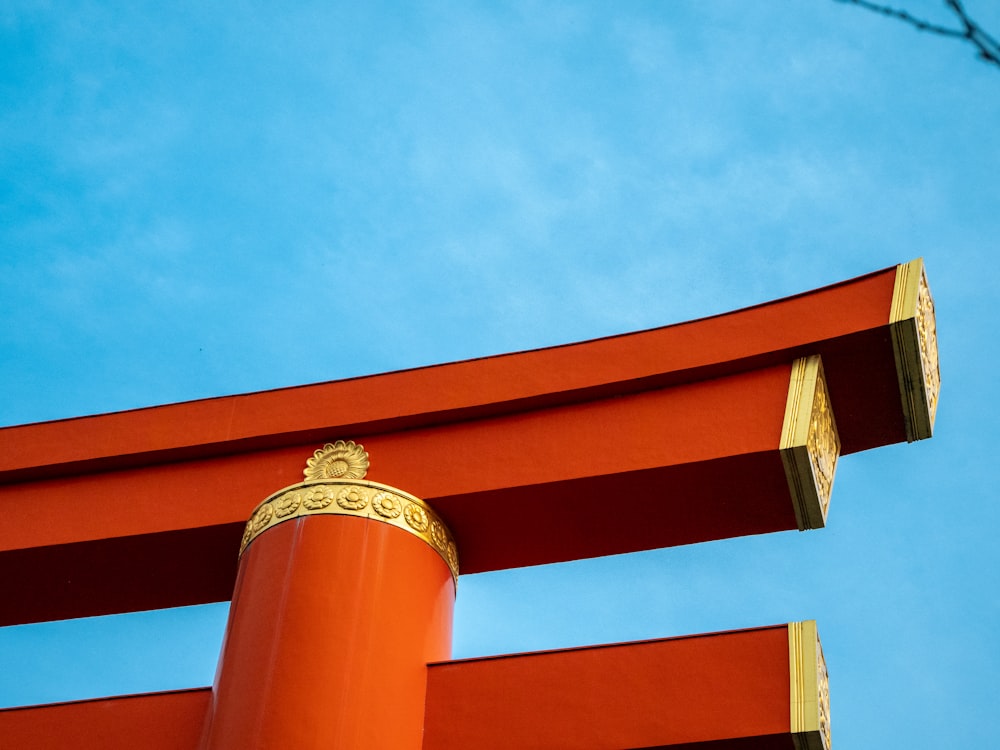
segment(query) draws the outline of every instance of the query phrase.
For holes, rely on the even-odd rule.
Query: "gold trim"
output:
[[[796,750],[831,750],[829,679],[825,660],[819,640],[815,620],[788,623],[790,690],[790,711],[791,733]]]
[[[918,259],[897,266],[889,320],[898,381],[902,402],[907,441],[911,442],[932,437],[941,383],[938,355],[935,310],[923,260]]]
[[[779,449],[784,466],[798,526],[802,530],[825,527],[835,472],[841,447],[821,360],[818,355],[798,359],[793,362]]]
[[[247,523],[240,549],[240,557],[256,538],[266,531],[284,522],[311,515],[334,515],[355,516],[391,525],[417,536],[433,548],[448,565],[456,582],[459,572],[457,548],[452,534],[439,516],[424,501],[399,489],[362,479],[319,481],[305,482],[287,487],[271,495],[255,508]]]

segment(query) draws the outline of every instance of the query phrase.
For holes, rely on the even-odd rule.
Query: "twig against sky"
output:
[[[976,48],[979,59],[1000,67],[1000,43],[973,20],[966,11],[960,0],[944,0],[944,4],[953,12],[961,28],[952,28],[918,18],[903,9],[895,8],[866,0],[835,0],[842,3],[853,5],[899,20],[919,30],[939,35],[963,40],[971,44]]]

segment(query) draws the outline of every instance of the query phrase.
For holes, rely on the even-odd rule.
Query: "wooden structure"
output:
[[[843,454],[931,436],[940,385],[933,304],[920,260],[793,297],[688,323],[576,344],[342,381],[0,429],[0,504],[11,511],[0,537],[0,625],[234,600],[213,688],[0,710],[0,736],[19,748],[281,748],[447,749],[822,748],[830,745],[826,666],[813,622],[646,642],[450,662],[451,612],[459,573],[471,573],[825,525],[837,462]]]

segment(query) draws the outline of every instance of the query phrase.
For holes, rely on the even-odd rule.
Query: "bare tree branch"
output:
[[[969,17],[962,4],[961,0],[945,0],[946,5],[956,14],[965,31],[964,37],[976,47],[982,60],[1000,66],[1000,43],[977,24]]]
[[[978,58],[983,61],[1000,67],[1000,43],[973,20],[968,14],[960,0],[944,0],[944,4],[956,17],[961,28],[950,28],[915,17],[905,10],[892,7],[867,0],[835,0],[844,4],[854,5],[879,14],[899,20],[919,30],[942,36],[964,40],[976,48]]]

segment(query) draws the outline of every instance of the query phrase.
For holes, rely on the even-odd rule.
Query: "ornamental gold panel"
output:
[[[337,441],[319,450],[310,458],[304,471],[306,481],[275,492],[254,509],[246,525],[240,549],[240,557],[258,536],[283,522],[311,515],[330,515],[353,516],[392,525],[420,538],[437,552],[448,566],[455,581],[460,573],[457,548],[453,535],[435,511],[417,497],[398,489],[362,478],[367,470],[369,457],[362,447],[351,441]],[[332,478],[334,474],[344,478]]]
[[[908,443],[932,436],[941,384],[938,356],[935,308],[922,258],[897,266],[889,320]]]
[[[790,723],[793,742],[796,750],[831,750],[830,698],[828,671],[814,620],[800,622],[788,624],[790,692]]]
[[[782,458],[799,530],[825,527],[833,483],[841,446],[828,389],[820,357],[816,355],[797,360],[793,363],[779,449]]]

